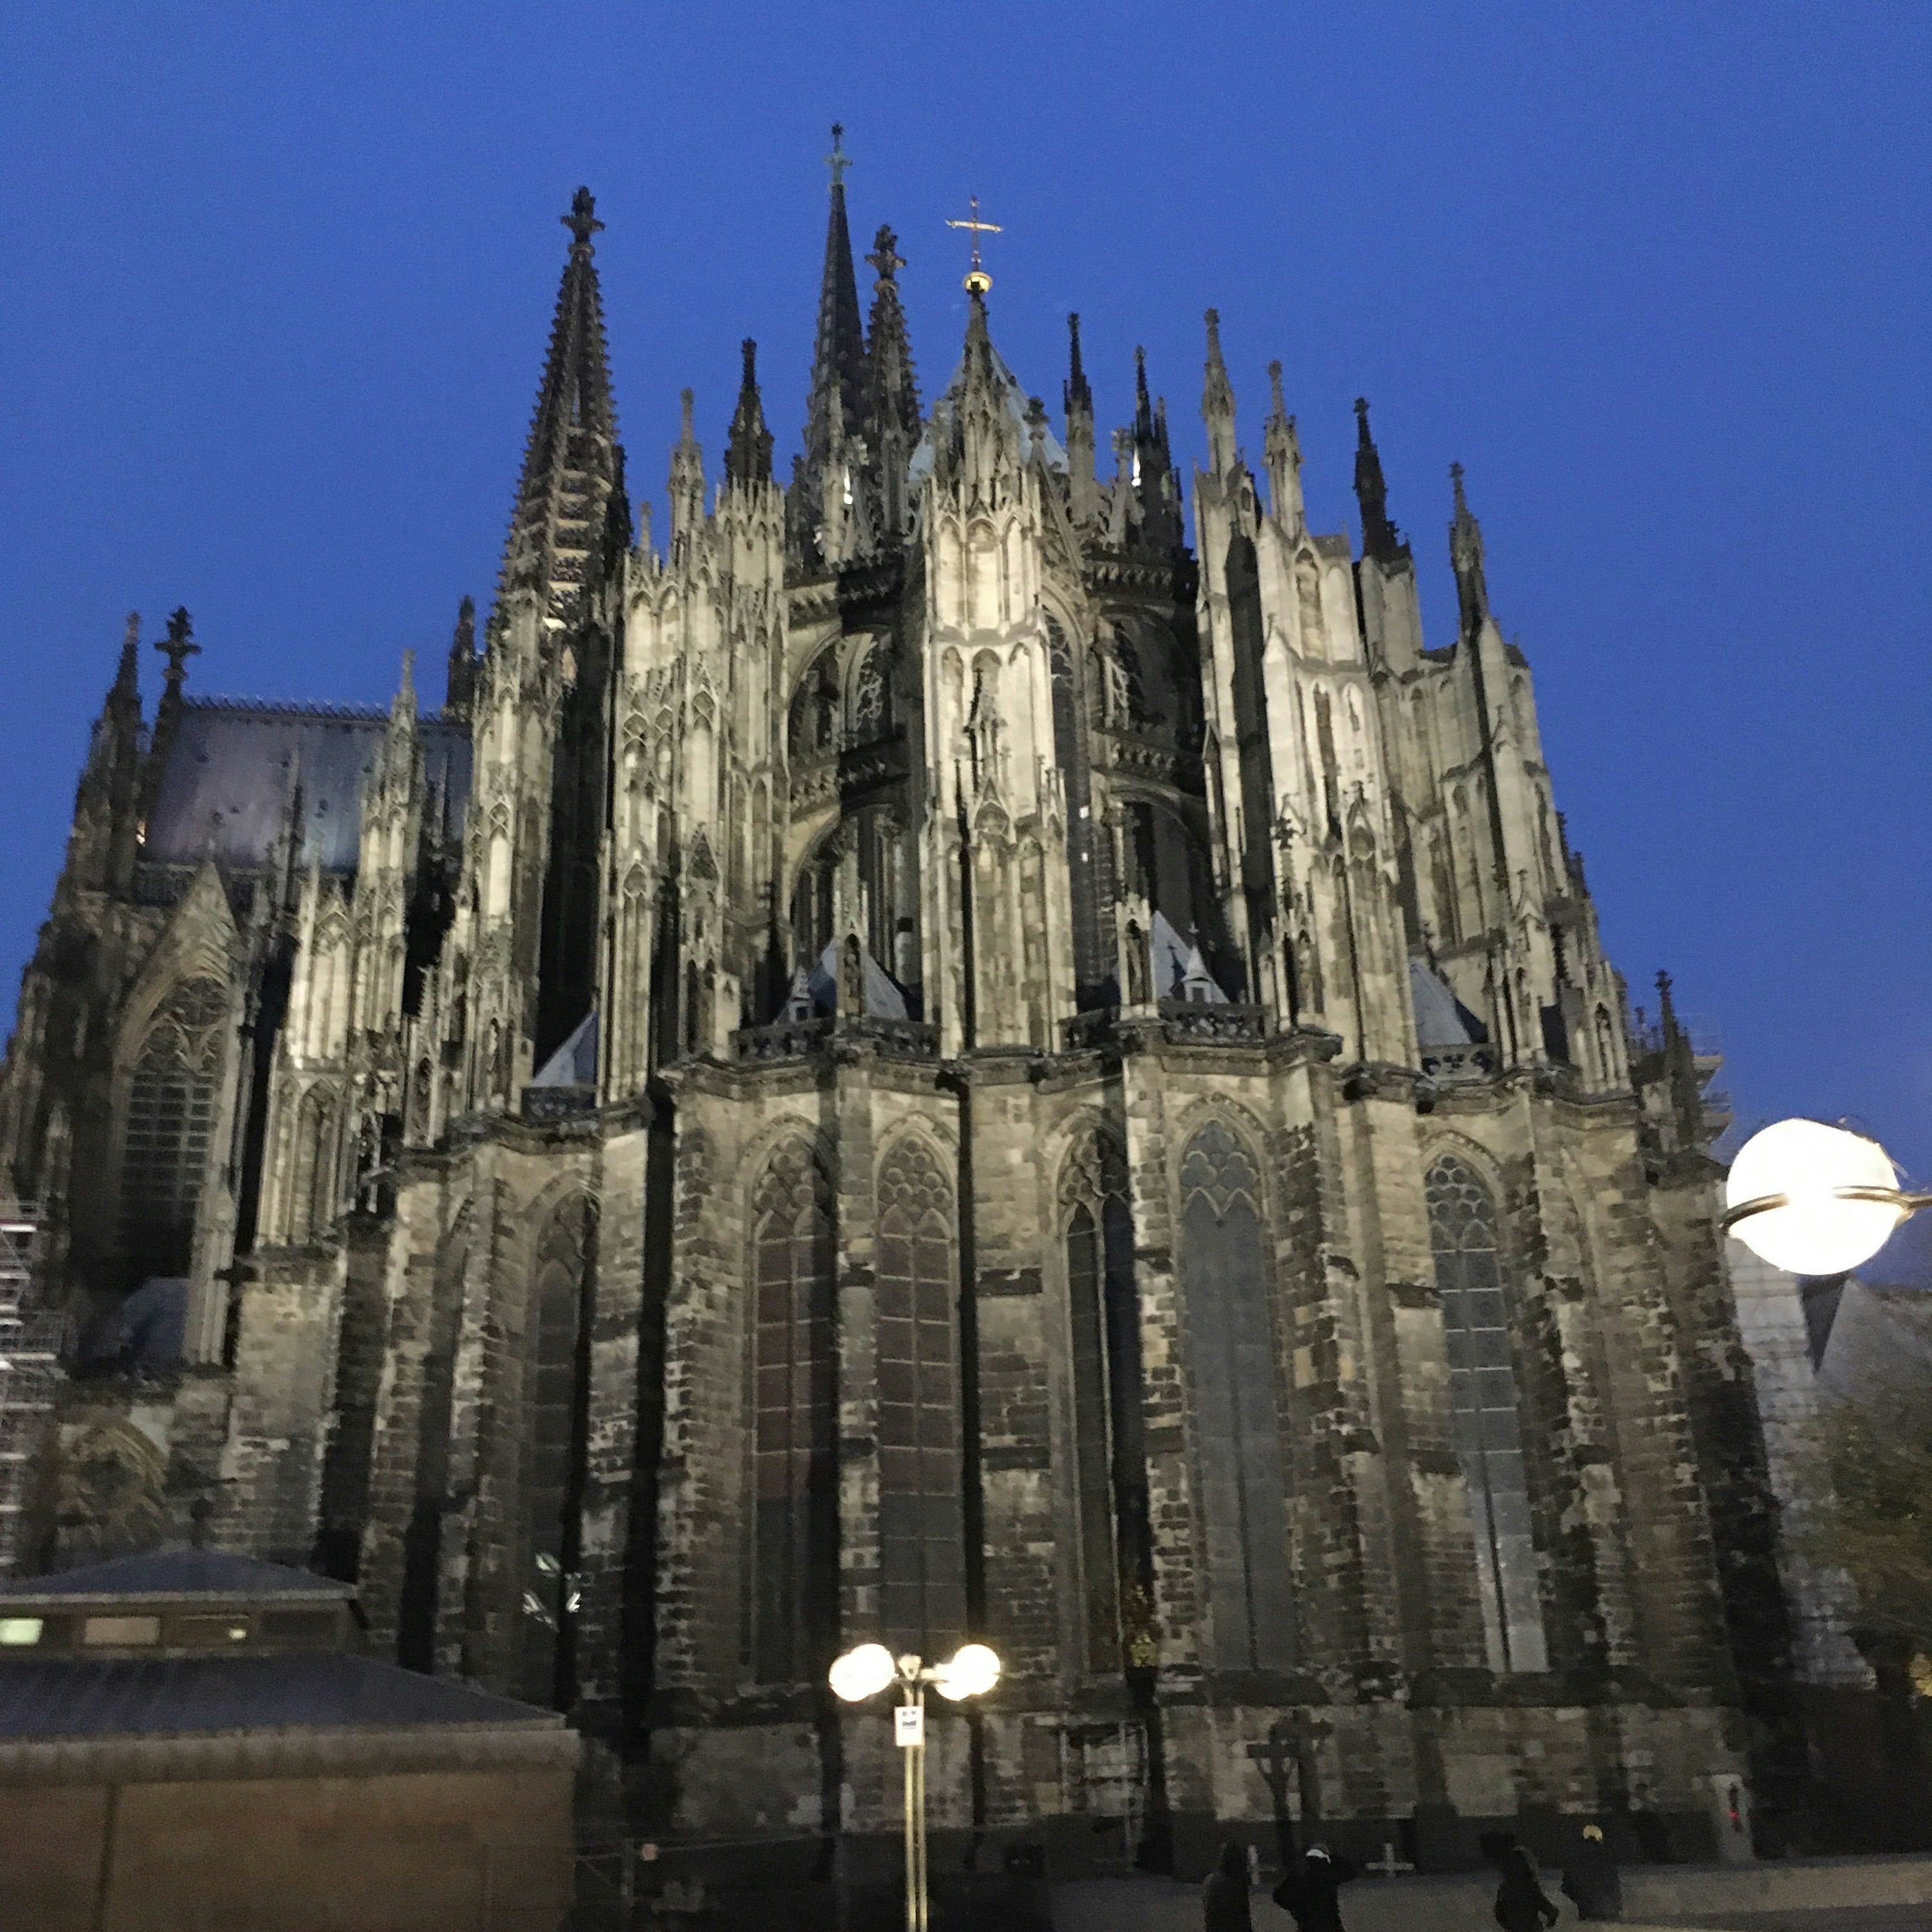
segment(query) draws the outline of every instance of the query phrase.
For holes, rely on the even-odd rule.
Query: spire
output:
[[[832,178],[814,359],[805,427],[805,476],[815,499],[843,444],[862,429],[865,399],[866,359],[843,181],[850,163],[842,148],[842,125],[833,124],[832,152],[826,158]]]
[[[742,373],[738,400],[728,433],[724,466],[727,482],[744,485],[769,482],[772,478],[771,458],[773,439],[766,425],[756,374],[756,342],[747,338],[742,342]]]
[[[570,619],[590,574],[587,567],[601,538],[606,500],[612,484],[616,430],[604,322],[592,236],[604,225],[595,217],[593,196],[580,187],[562,222],[572,236],[504,556],[500,591],[533,590],[542,601],[541,614],[562,625]]]
[[[1170,550],[1182,541],[1179,507],[1173,480],[1164,401],[1150,398],[1147,380],[1144,348],[1136,347],[1136,412],[1132,436],[1136,484],[1142,503],[1143,539],[1160,550]]]
[[[1218,310],[1211,308],[1205,311],[1207,346],[1202,412],[1208,436],[1210,471],[1218,477],[1229,476],[1235,465],[1235,400],[1222,352]]]
[[[890,538],[904,529],[907,519],[906,466],[920,439],[921,421],[916,380],[904,313],[896,280],[897,268],[905,265],[896,250],[896,236],[890,226],[880,225],[866,261],[876,272],[867,349],[868,363],[868,420],[874,442],[872,454],[884,533]]]
[[[1370,431],[1368,400],[1358,397],[1353,405],[1358,421],[1358,445],[1355,462],[1354,487],[1360,511],[1364,554],[1383,563],[1392,563],[1408,556],[1407,547],[1387,514],[1386,488],[1378,453]]]
[[[1091,390],[1084,370],[1082,352],[1079,315],[1076,312],[1070,314],[1067,319],[1070,340],[1070,372],[1063,388],[1064,408],[1070,417],[1076,412],[1085,414],[1090,421],[1094,408]]]
[[[414,680],[415,651],[406,648],[402,653],[399,684],[392,704],[391,718],[392,724],[413,723],[418,714],[418,702]]]
[[[1462,465],[1456,462],[1450,468],[1454,497],[1454,513],[1450,531],[1450,556],[1457,583],[1462,635],[1473,638],[1490,616],[1484,571],[1484,546],[1479,524],[1468,509],[1464,487]]]
[[[139,710],[138,656],[140,613],[130,611],[128,616],[116,677],[110,691],[106,709],[110,712],[131,698],[137,716]]]
[[[473,696],[476,673],[475,642],[475,606],[473,598],[466,594],[460,602],[447,659],[445,711],[454,716],[467,716]]]
[[[671,455],[668,484],[671,544],[674,553],[681,542],[694,536],[704,524],[706,485],[701,450],[695,438],[694,426],[694,392],[687,387],[680,392],[681,424],[680,436]]]
[[[1282,385],[1282,364],[1277,358],[1268,365],[1271,401],[1264,430],[1264,460],[1269,481],[1270,506],[1275,516],[1292,532],[1299,533],[1306,525],[1300,475],[1302,459],[1294,417],[1286,412]]]
[[[1093,398],[1082,362],[1078,314],[1074,312],[1067,317],[1070,341],[1070,371],[1063,386],[1069,482],[1069,507],[1076,526],[1084,526],[1092,520],[1098,508]]]

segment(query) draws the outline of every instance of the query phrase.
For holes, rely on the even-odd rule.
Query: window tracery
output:
[[[185,1275],[190,1268],[197,1210],[214,1122],[228,1006],[227,991],[212,978],[184,981],[164,1001],[150,1025],[131,1070],[124,1131],[120,1196],[120,1232],[122,1248],[134,1280]]]
[[[1449,1366],[1451,1424],[1456,1451],[1467,1486],[1478,1558],[1480,1592],[1492,1668],[1511,1671],[1540,1671],[1548,1667],[1517,1390],[1513,1363],[1494,1198],[1486,1184],[1467,1162],[1444,1154],[1428,1169],[1426,1185],[1430,1232]]]
[[[879,1173],[876,1276],[881,1624],[889,1646],[926,1655],[945,1655],[962,1636],[964,1618],[964,1535],[957,1407],[955,1201],[952,1188],[930,1154],[917,1140],[902,1136],[885,1154]]]
[[[1211,1622],[1210,1659],[1221,1670],[1291,1668],[1295,1650],[1286,1527],[1287,1468],[1282,1450],[1258,1163],[1228,1126],[1218,1120],[1205,1124],[1190,1143],[1181,1162],[1182,1271],[1198,1430],[1201,1516]]]
[[[818,1682],[829,1658],[836,1624],[837,1498],[836,1461],[836,1377],[832,1198],[830,1180],[807,1144],[796,1141],[773,1154],[752,1199],[752,1271],[754,1308],[751,1661],[758,1682]]]

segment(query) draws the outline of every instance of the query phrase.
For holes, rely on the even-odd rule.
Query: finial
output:
[[[844,175],[852,163],[842,149],[843,124],[833,123],[831,128],[832,148],[825,158],[831,175],[831,185],[835,191],[842,190]]]
[[[1210,356],[1219,360],[1221,354],[1220,334],[1220,316],[1216,308],[1210,307],[1204,312]]]
[[[569,212],[560,219],[573,235],[574,248],[590,250],[592,233],[603,229],[606,225],[594,216],[594,197],[587,187],[580,186],[574,194]]]
[[[896,235],[889,224],[882,224],[876,232],[874,250],[864,259],[875,268],[879,286],[893,283],[897,268],[905,265],[904,260],[896,254]]]
[[[746,389],[754,389],[757,386],[755,362],[757,346],[755,339],[747,338],[741,341],[741,350],[742,366],[741,386]]]
[[[1080,318],[1078,312],[1070,312],[1067,318],[1070,340],[1071,368],[1077,378],[1082,372],[1080,328]]]
[[[1450,471],[1456,506],[1459,513],[1467,514],[1467,506],[1464,486],[1465,469],[1460,461],[1451,463]]]
[[[694,391],[686,386],[680,392],[681,421],[680,440],[687,442],[694,440]]]
[[[154,646],[169,660],[164,680],[170,688],[178,687],[186,675],[186,658],[200,652],[201,647],[192,641],[192,628],[189,613],[184,606],[177,608],[169,619],[166,640]]]
[[[137,646],[140,619],[139,611],[131,611],[128,614],[124,635],[124,650],[132,650]]]
[[[946,224],[950,227],[971,231],[971,263],[962,285],[975,298],[982,297],[992,286],[992,278],[982,268],[980,252],[981,234],[1004,232],[1002,226],[981,220],[977,196],[970,196],[970,215],[964,219],[948,218]]]
[[[1278,418],[1286,415],[1283,386],[1283,364],[1277,358],[1267,365],[1270,389],[1270,405],[1272,413]]]

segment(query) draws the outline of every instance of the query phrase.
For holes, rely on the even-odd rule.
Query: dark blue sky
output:
[[[1460,458],[1488,542],[1492,602],[1534,663],[1557,791],[1635,1000],[1667,964],[1685,1010],[1722,1032],[1743,1121],[1792,1112],[1860,1117],[1922,1178],[1932,1171],[1932,1005],[1924,868],[1932,542],[1928,363],[1932,9],[1916,4],[1094,5],[517,4],[305,8],[14,4],[0,71],[0,606],[9,676],[9,780],[0,799],[0,971],[10,992],[57,871],[76,771],[128,610],[194,612],[201,691],[371,700],[389,694],[404,647],[440,657],[460,595],[489,593],[566,242],[556,219],[580,181],[595,188],[617,399],[634,494],[656,497],[687,382],[715,475],[743,334],[755,334],[783,462],[800,418],[823,230],[826,123],[845,122],[854,230],[894,223],[925,394],[957,355],[963,248],[942,224],[975,190],[1007,232],[989,245],[994,336],[1024,383],[1058,404],[1066,310],[1078,309],[1102,422],[1126,416],[1138,340],[1187,454],[1198,451],[1202,309],[1218,304],[1250,449],[1258,449],[1268,358],[1283,359],[1317,526],[1353,526],[1351,398],[1371,397],[1396,517],[1415,540],[1434,641],[1448,640],[1447,465]]]

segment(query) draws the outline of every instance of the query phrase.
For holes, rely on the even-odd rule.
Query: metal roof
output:
[[[178,1659],[0,1660],[0,1743],[158,1736],[304,1729],[394,1730],[419,1726],[560,1726],[560,1717],[446,1678],[434,1678],[370,1659],[338,1654]]]
[[[142,857],[157,865],[194,865],[211,856],[223,866],[248,870],[265,865],[286,819],[292,785],[299,775],[303,813],[302,867],[318,863],[326,872],[353,872],[358,860],[362,785],[380,750],[389,715],[386,708],[274,704],[227,699],[187,700],[147,826]],[[467,722],[432,713],[418,720],[427,782],[442,794],[458,824],[470,787],[471,740]]]
[[[28,1604],[62,1608],[131,1600],[336,1603],[354,1596],[352,1586],[299,1570],[211,1548],[182,1546],[161,1548],[49,1575],[0,1580],[0,1599],[14,1612]]]

